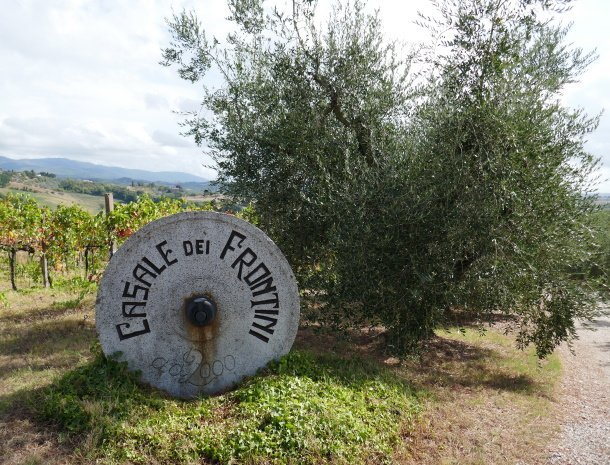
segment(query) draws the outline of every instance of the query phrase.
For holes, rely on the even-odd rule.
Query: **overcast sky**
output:
[[[228,12],[222,0],[97,0],[0,0],[0,154],[14,158],[58,156],[108,165],[155,170],[185,171],[212,179],[216,174],[202,165],[210,163],[192,141],[180,136],[179,117],[175,112],[199,108],[200,87],[180,80],[173,69],[159,66],[160,50],[170,41],[164,19],[184,7],[196,10],[206,29],[218,37],[224,37]],[[570,38],[573,43],[588,50],[596,48],[600,57],[578,84],[568,89],[564,97],[567,104],[583,108],[591,115],[610,108],[610,35],[607,30],[610,16],[610,0],[582,0],[563,18],[574,23]],[[417,10],[429,8],[426,0],[375,0],[368,3],[378,6],[388,36],[409,42],[417,39],[422,31],[412,24]],[[602,117],[599,129],[589,139],[587,149],[603,159],[601,192],[610,192],[610,118],[607,114]]]

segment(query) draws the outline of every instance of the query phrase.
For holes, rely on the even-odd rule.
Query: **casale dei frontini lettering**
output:
[[[248,334],[266,344],[273,335],[280,315],[281,304],[273,273],[252,247],[248,245],[248,236],[232,229],[225,241],[217,243],[205,239],[195,238],[187,238],[176,240],[167,238],[153,245],[153,252],[137,261],[131,269],[131,279],[125,281],[122,289],[120,313],[116,313],[122,322],[115,325],[118,336],[121,341],[150,334],[152,330],[147,313],[147,305],[149,301],[149,292],[157,280],[163,279],[163,274],[172,267],[179,267],[187,260],[205,260],[214,259],[218,261],[217,266],[226,266],[234,270],[235,277],[246,285],[250,294],[250,309],[243,308],[244,316],[249,315],[252,319]]]

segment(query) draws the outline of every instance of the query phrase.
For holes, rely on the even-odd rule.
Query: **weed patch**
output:
[[[86,434],[82,453],[106,462],[160,463],[186,463],[206,459],[220,463],[232,463],[236,460],[249,463],[362,463],[373,458],[376,463],[388,461],[398,439],[401,425],[412,420],[419,410],[417,397],[409,385],[388,371],[358,359],[346,360],[299,351],[290,354],[249,380],[236,390],[217,397],[185,401],[169,399],[154,390],[141,387],[137,382],[137,376],[127,371],[126,366],[98,353],[92,362],[68,373],[33,397],[32,407],[43,419],[68,432]]]

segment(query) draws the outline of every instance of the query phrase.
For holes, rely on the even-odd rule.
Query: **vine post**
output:
[[[50,226],[52,222],[51,212],[46,208],[41,210],[40,217],[39,243],[40,251],[40,261],[39,259],[42,282],[44,288],[51,288],[51,281],[49,273],[48,258],[48,246],[47,239],[49,238],[50,230]]]
[[[105,203],[105,211],[107,218],[114,209],[113,193],[109,192],[104,195]],[[108,232],[109,254],[109,260],[113,256],[116,250],[116,246],[109,229]]]
[[[10,278],[11,283],[11,287],[13,291],[17,291],[17,289],[15,277],[15,271],[16,253],[16,249],[14,248],[10,248],[8,252],[9,256]]]
[[[45,252],[42,252],[42,253],[40,257],[40,266],[42,279],[44,288],[50,288],[51,286],[51,282],[49,273],[49,269],[47,256]]]

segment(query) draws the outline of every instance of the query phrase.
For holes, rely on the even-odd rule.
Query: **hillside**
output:
[[[173,185],[169,188],[167,184],[158,183],[132,182],[128,185],[109,182],[102,182],[86,181],[69,178],[60,178],[48,173],[40,174],[30,170],[23,172],[4,172],[10,180],[0,183],[0,196],[10,193],[31,195],[41,205],[54,208],[58,205],[70,205],[75,204],[94,214],[104,209],[104,193],[111,191],[114,195],[115,203],[119,203],[132,201],[145,194],[155,199],[165,197],[180,198],[197,203],[209,201],[220,197],[206,188],[197,187],[202,183],[186,183],[185,187]],[[202,186],[208,186],[205,182]]]
[[[92,163],[78,161],[62,158],[16,159],[0,156],[0,170],[11,171],[27,171],[46,172],[53,173],[59,176],[80,179],[107,181],[112,181],[122,184],[128,184],[132,181],[139,181],[174,184],[195,183],[200,187],[209,184],[210,180],[184,172],[174,172],[164,171],[158,172],[135,169],[130,169],[111,166],[104,166]]]
[[[88,212],[94,214],[104,209],[104,198],[102,197],[84,194],[63,192],[59,191],[54,191],[44,188],[33,191],[29,190],[25,191],[21,189],[13,187],[7,188],[0,188],[0,194],[15,193],[24,193],[32,196],[41,205],[49,207],[54,209],[58,205],[71,205],[75,204],[80,206]]]

